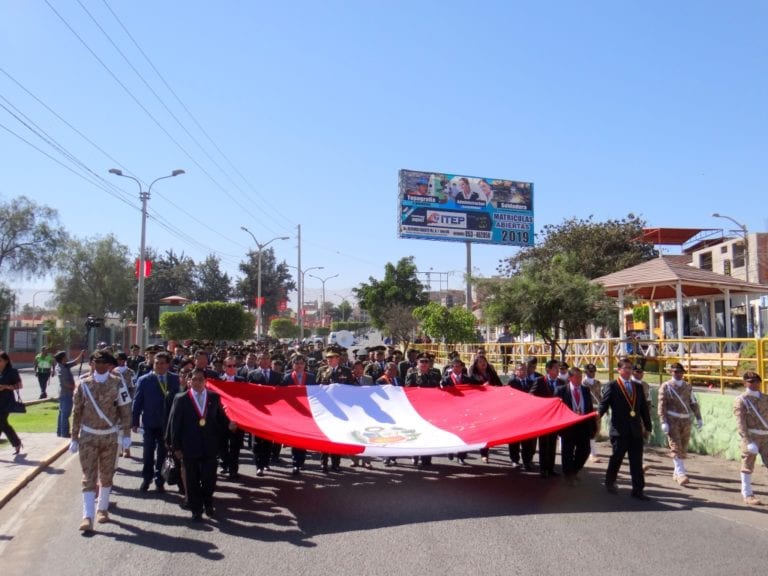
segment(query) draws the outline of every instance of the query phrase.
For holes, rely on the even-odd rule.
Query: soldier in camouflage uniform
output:
[[[741,475],[742,494],[745,504],[755,506],[761,504],[760,500],[753,494],[751,479],[755,464],[757,453],[761,455],[763,465],[768,467],[768,395],[760,393],[761,377],[755,372],[749,371],[742,376],[747,390],[734,401],[734,414],[737,420],[742,452]]]
[[[100,351],[93,354],[91,358],[93,368],[91,373],[80,381],[75,391],[73,405],[72,440],[70,444],[70,453],[78,453],[83,474],[82,487],[84,517],[79,529],[83,531],[92,531],[94,516],[100,524],[109,521],[108,513],[109,499],[115,471],[118,446],[118,430],[123,432],[122,450],[130,447],[131,400],[128,390],[119,377],[110,371],[117,363],[111,354]],[[96,491],[99,484],[98,511],[96,511]]]
[[[341,350],[334,346],[329,346],[326,350],[325,356],[327,364],[318,371],[316,377],[317,384],[326,385],[333,383],[354,384],[355,380],[351,370],[348,367],[340,365],[340,356]],[[341,456],[335,454],[321,453],[321,468],[324,472],[328,472],[329,468],[328,461],[330,456],[332,471],[340,471]]]
[[[692,418],[696,417],[696,425],[699,430],[703,425],[699,406],[690,384],[682,379],[685,371],[681,363],[673,363],[671,367],[673,378],[665,382],[660,386],[658,396],[658,413],[662,430],[667,436],[672,458],[674,463],[673,479],[680,485],[687,485],[689,481],[684,463],[687,453],[692,427]]]

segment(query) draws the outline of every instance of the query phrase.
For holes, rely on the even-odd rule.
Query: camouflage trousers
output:
[[[111,487],[116,467],[118,446],[117,441],[117,432],[105,435],[98,435],[82,432],[79,441],[79,454],[80,462],[83,473],[82,486],[83,492],[92,492],[97,490],[97,484],[102,487]]]
[[[747,450],[748,441],[742,440],[741,445],[742,457],[741,472],[748,473],[752,473],[754,470],[757,454],[750,454]],[[758,448],[759,453],[762,459],[763,465],[768,467],[768,435],[753,435],[752,439]]]
[[[669,425],[668,442],[670,450],[670,454],[672,458],[686,459],[688,447],[690,440],[692,424],[690,418],[685,418],[669,417],[667,421]]]

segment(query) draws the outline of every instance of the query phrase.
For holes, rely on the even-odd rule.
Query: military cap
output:
[[[672,371],[680,371],[684,373],[686,372],[686,371],[681,363],[677,362],[672,364],[671,364],[669,368]]]
[[[566,362],[560,362],[558,366],[562,369],[568,370],[570,367],[568,363]]]
[[[644,372],[644,367],[643,365],[639,363],[635,363],[634,365],[633,363],[632,370],[634,372]]]
[[[749,382],[755,382],[759,383],[763,381],[762,380],[760,376],[757,372],[751,371],[746,371],[743,376],[743,380]]]
[[[334,349],[328,348],[325,353],[325,357],[327,358],[332,357],[339,357],[339,355],[340,355],[338,351]]]
[[[90,359],[95,362],[103,362],[109,364],[116,365],[117,363],[113,355],[107,352],[103,351],[96,351],[91,355]]]
[[[590,372],[596,372],[596,368],[595,364],[591,363],[588,363],[584,368],[585,371]]]
[[[378,346],[373,346],[369,348],[368,349],[369,353],[370,351],[377,352],[386,352],[387,348],[383,345],[376,345]]]

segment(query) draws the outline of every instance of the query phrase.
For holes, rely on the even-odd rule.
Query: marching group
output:
[[[138,490],[165,492],[164,464],[181,471],[177,486],[194,521],[215,515],[213,500],[219,469],[230,480],[238,480],[240,455],[247,434],[228,419],[219,395],[206,388],[206,380],[215,379],[270,386],[339,384],[412,386],[437,388],[459,385],[507,385],[538,397],[557,397],[576,414],[595,415],[561,431],[508,445],[511,467],[532,471],[534,455],[538,452],[538,473],[544,478],[561,475],[554,469],[559,436],[562,475],[568,485],[575,485],[588,459],[599,463],[595,441],[604,415],[610,411],[608,435],[612,450],[605,474],[605,490],[616,495],[618,471],[628,455],[632,497],[646,501],[643,450],[652,430],[651,399],[642,366],[623,359],[618,364],[618,377],[604,385],[598,381],[593,363],[580,368],[553,360],[547,361],[544,374],[538,373],[536,357],[515,366],[515,372],[505,384],[480,348],[468,368],[457,354],[453,354],[442,373],[429,355],[410,348],[405,354],[382,345],[360,350],[351,359],[347,349],[312,344],[305,348],[242,346],[219,349],[207,342],[192,342],[187,349],[177,344],[170,350],[151,345],[140,355],[138,346],[116,354],[106,345],[90,356],[86,370],[82,373],[83,353],[70,361],[64,351],[55,354],[50,368],[59,378],[60,389],[58,435],[71,438],[70,451],[78,454],[83,473],[82,488],[83,514],[80,531],[93,531],[94,522],[108,522],[110,493],[119,456],[130,457],[131,432],[142,434],[142,480]],[[682,364],[671,364],[671,378],[659,387],[657,413],[670,450],[674,481],[683,486],[691,482],[685,465],[692,427],[703,427],[700,409]],[[768,396],[760,393],[761,377],[753,371],[743,374],[746,391],[735,399],[734,408],[741,444],[741,491],[746,505],[760,505],[750,486],[757,454],[768,464]],[[6,353],[0,350],[0,433],[5,433],[18,453],[22,442],[8,422],[9,404],[22,382]],[[281,445],[268,440],[248,436],[258,477],[280,462]],[[341,472],[341,454],[320,454],[320,467],[323,472]],[[291,448],[292,474],[300,475],[306,463],[306,450]],[[412,459],[413,466],[431,467],[432,455]],[[352,466],[373,467],[370,458],[352,458]],[[445,455],[466,466],[467,453]],[[82,375],[76,379],[72,371],[80,361]],[[487,464],[489,452],[486,448],[479,455]],[[385,466],[397,465],[395,458],[386,458]]]

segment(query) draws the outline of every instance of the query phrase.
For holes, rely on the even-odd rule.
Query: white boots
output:
[[[673,457],[674,466],[673,479],[680,485],[687,485],[690,481],[687,475],[683,459],[677,457]]]
[[[93,522],[95,514],[95,503],[96,493],[91,491],[90,491],[88,492],[83,492],[83,519],[79,527],[79,530],[84,531],[93,531]]]
[[[109,519],[108,513],[109,503],[109,499],[111,491],[111,487],[100,487],[98,503],[98,509],[96,515],[96,521],[99,523],[106,523]]]

